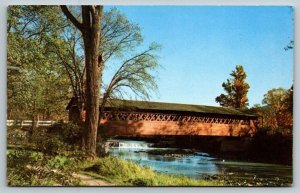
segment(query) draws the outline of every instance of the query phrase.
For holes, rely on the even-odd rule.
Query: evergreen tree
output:
[[[216,97],[215,101],[221,105],[221,106],[228,107],[240,108],[241,109],[247,108],[248,104],[248,100],[247,95],[249,89],[249,85],[245,82],[246,77],[246,73],[241,65],[237,65],[235,71],[233,71],[230,75],[234,78],[230,79],[226,79],[228,80],[222,84],[222,86],[227,94],[222,94],[217,97]]]

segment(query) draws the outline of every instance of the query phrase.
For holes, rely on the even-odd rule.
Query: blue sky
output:
[[[293,38],[293,8],[285,6],[243,6],[164,6],[116,6],[119,10],[127,16],[130,21],[139,24],[142,29],[142,33],[145,39],[144,44],[147,45],[154,41],[162,45],[162,49],[159,53],[159,62],[162,67],[159,71],[157,84],[159,88],[158,95],[153,95],[151,100],[156,101],[207,105],[218,106],[214,98],[224,92],[221,85],[228,78],[231,71],[235,69],[235,65],[243,65],[248,76],[246,80],[250,86],[248,94],[250,106],[261,103],[263,96],[268,90],[279,87],[288,88],[292,85],[293,77],[293,50],[285,51],[284,48]]]

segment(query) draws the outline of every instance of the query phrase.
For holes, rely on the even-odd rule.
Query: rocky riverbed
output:
[[[239,187],[243,186],[247,187],[256,186],[273,187],[277,187],[279,186],[284,187],[291,186],[292,184],[292,180],[287,178],[272,177],[264,178],[258,177],[255,175],[251,175],[246,173],[245,176],[241,176],[241,174],[229,173],[230,174],[221,175],[217,174],[219,175],[206,176],[205,179],[208,180],[218,180],[222,181],[228,186],[237,186]]]
[[[158,148],[149,143],[140,141],[133,141],[119,140],[117,147],[114,146],[109,149],[109,155],[132,161],[140,165],[146,166],[157,172],[173,175],[182,175],[196,179],[219,180],[227,186],[238,186],[236,187],[245,186],[245,187],[252,186],[291,186],[293,181],[292,178],[292,166],[288,165],[267,163],[255,162],[248,160],[240,160],[233,157],[226,157],[216,154],[212,154],[195,149],[163,148]]]

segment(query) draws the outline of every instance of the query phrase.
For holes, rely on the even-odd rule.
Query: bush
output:
[[[12,144],[16,145],[17,144],[21,144],[27,142],[28,138],[28,133],[25,131],[20,129],[20,128],[15,127],[11,127],[7,129],[7,142],[8,144]]]
[[[48,133],[58,136],[64,143],[66,143],[70,145],[79,144],[81,140],[82,133],[82,129],[79,125],[72,123],[55,123],[54,125],[48,128]]]
[[[37,162],[41,162],[43,159],[43,154],[38,152],[27,151],[23,150],[8,150],[7,153],[7,167],[10,168],[18,167],[22,167],[26,164],[34,164]]]
[[[60,137],[52,134],[47,134],[43,135],[35,135],[35,137],[33,137],[33,141],[35,144],[37,149],[42,152],[49,155],[59,154],[67,149],[67,144],[66,144],[62,141]]]
[[[69,157],[58,155],[48,160],[47,165],[49,167],[55,169],[68,171],[70,172],[77,171],[77,166],[81,160],[77,158]]]
[[[81,129],[79,126],[72,123],[56,123],[45,131],[44,131],[40,129],[36,129],[34,133],[32,138],[32,142],[34,143],[38,150],[39,150],[46,154],[51,155],[61,154],[65,152],[63,151],[77,149],[80,142],[81,136]]]
[[[74,164],[74,160],[68,158],[58,157],[49,157],[44,155],[43,153],[31,151],[9,150],[11,151],[7,151],[7,173],[8,185],[13,186],[42,186],[65,185],[63,186],[72,185],[79,185],[79,181],[73,178],[72,173],[75,169]]]

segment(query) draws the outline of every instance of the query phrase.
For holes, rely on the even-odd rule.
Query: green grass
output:
[[[108,181],[117,185],[124,186],[223,186],[223,182],[219,181],[205,180],[199,180],[193,179],[183,176],[168,175],[164,174],[160,174],[146,167],[139,166],[139,165],[132,162],[123,160],[113,157],[108,157],[104,158],[99,158],[95,160],[86,162],[82,166],[82,172],[96,178]]]
[[[46,155],[39,151],[19,149],[18,147],[11,146],[9,150],[7,150],[7,159],[8,163],[7,167],[8,175],[8,186],[57,186],[61,185],[66,186],[80,186],[81,184],[76,178],[72,177],[72,172],[86,174],[91,176],[96,179],[101,179],[116,185],[117,186],[224,186],[223,181],[209,180],[198,180],[189,178],[185,176],[172,175],[162,174],[155,172],[149,168],[141,166],[132,162],[123,160],[113,157],[96,158],[92,160],[80,157],[75,153],[66,155]],[[59,172],[52,172],[55,170]]]

